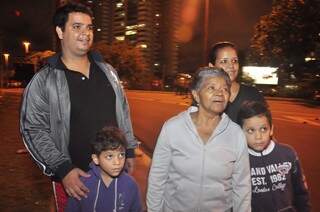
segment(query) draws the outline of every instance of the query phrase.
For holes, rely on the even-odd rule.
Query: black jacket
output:
[[[20,116],[20,131],[22,135],[23,141],[26,147],[35,161],[46,175],[61,179],[73,168],[68,149],[69,142],[70,120],[70,100],[68,84],[64,71],[56,68],[59,54],[57,54],[48,59],[48,64],[41,69],[33,78],[25,89],[23,95]],[[116,72],[109,64],[105,63],[99,54],[92,52],[91,55],[93,59],[100,68],[106,75],[110,82],[116,95],[116,116],[119,127],[124,133],[127,139],[129,149],[134,149],[137,145],[137,141],[134,136],[131,123],[128,103],[124,92],[121,86],[120,81]]]

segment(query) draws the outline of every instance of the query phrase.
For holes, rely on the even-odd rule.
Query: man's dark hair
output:
[[[97,134],[95,139],[91,142],[92,148],[92,153],[98,155],[103,151],[111,150],[115,150],[121,148],[125,149],[126,151],[127,146],[127,142],[125,137],[119,128],[113,127],[104,127],[104,128],[100,130]]]
[[[265,103],[260,102],[256,101],[247,101],[243,102],[240,108],[238,115],[238,124],[239,122],[240,126],[243,126],[244,120],[256,116],[264,116],[266,117],[268,121],[270,126],[272,126],[272,116],[267,104]]]
[[[223,42],[219,42],[214,44],[211,48],[208,55],[208,64],[209,62],[213,65],[215,65],[215,63],[217,56],[218,51],[221,49],[228,47],[235,49],[237,53],[237,49],[235,45],[235,44],[231,43],[233,42],[223,41]]]
[[[53,17],[53,23],[54,27],[60,27],[64,32],[66,22],[68,21],[69,14],[74,12],[78,12],[86,14],[90,16],[91,17],[93,17],[93,13],[91,10],[91,9],[84,5],[79,3],[70,3],[58,8],[55,13]]]

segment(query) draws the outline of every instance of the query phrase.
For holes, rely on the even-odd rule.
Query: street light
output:
[[[3,86],[4,80],[3,82],[4,74],[4,73],[7,69],[8,71],[9,62],[9,58],[10,54],[6,53],[3,54],[4,58],[4,62],[5,66],[3,70],[1,71],[0,72],[0,88],[4,87]]]
[[[25,52],[26,54],[29,53],[29,47],[31,43],[27,41],[24,41],[23,44],[25,48]]]
[[[5,64],[5,69],[8,69],[9,59],[10,54],[6,53],[4,53],[3,56],[4,56]]]
[[[207,61],[208,47],[208,35],[209,19],[209,0],[205,0],[204,5],[205,3],[204,8],[205,12],[204,17],[204,42],[203,40],[204,44],[203,51],[204,56],[203,63],[205,65],[207,65]]]

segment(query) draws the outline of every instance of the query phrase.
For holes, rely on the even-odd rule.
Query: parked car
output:
[[[314,99],[312,100],[319,101],[320,101],[320,90],[315,90],[312,98]]]
[[[23,85],[22,81],[14,80],[9,80],[7,83],[7,87],[10,88],[16,88],[23,87]]]
[[[153,81],[152,79],[151,85],[151,89],[154,90],[162,90],[162,84],[163,86],[162,80],[158,79],[154,79]]]
[[[189,87],[192,80],[192,76],[190,74],[184,73],[178,73],[175,77],[174,83],[176,90],[177,94],[187,94],[189,91]]]
[[[129,87],[129,82],[126,80],[120,80],[120,83],[123,89],[128,89]]]

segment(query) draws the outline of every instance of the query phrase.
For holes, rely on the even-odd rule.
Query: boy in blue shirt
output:
[[[238,120],[246,136],[249,149],[249,156],[251,171],[252,193],[252,212],[276,212],[280,211],[287,212],[291,211],[306,212],[310,212],[310,201],[307,187],[304,175],[297,155],[294,149],[288,145],[277,143],[272,139],[273,133],[273,127],[271,113],[265,104],[254,101],[248,101],[243,104],[238,115]]]
[[[125,137],[118,128],[112,127],[106,127],[97,133],[96,139],[92,143],[93,154],[92,155],[92,161],[90,164],[89,178],[82,178],[83,183],[89,190],[88,197],[80,200],[73,198],[69,198],[65,212],[86,212],[90,211],[97,212],[107,211],[114,212],[118,211],[125,212],[141,212],[142,210],[141,201],[138,187],[134,179],[123,171],[123,169],[125,162],[125,155],[127,144]]]

